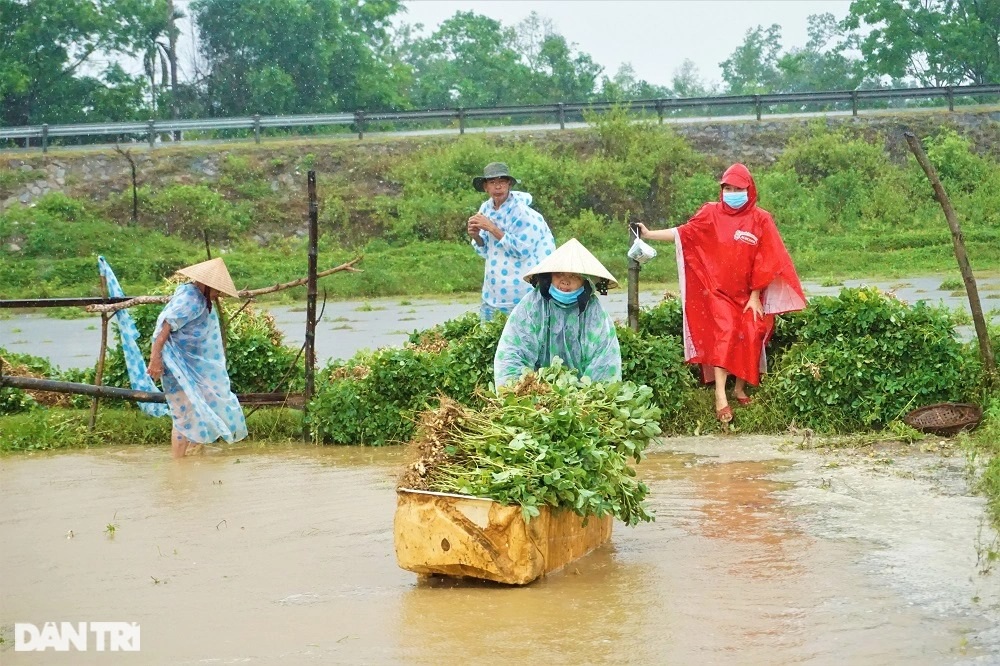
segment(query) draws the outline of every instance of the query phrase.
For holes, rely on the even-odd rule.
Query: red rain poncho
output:
[[[759,384],[761,372],[767,368],[764,347],[773,332],[774,315],[803,309],[806,303],[798,276],[770,213],[756,206],[757,190],[749,171],[743,164],[733,164],[719,181],[748,189],[748,202],[737,210],[721,201],[706,204],[685,224],[677,227],[676,252],[683,311],[683,332],[686,362],[701,364],[705,383],[713,381],[713,366],[718,366],[754,385]],[[765,316],[755,320],[752,310],[744,311],[752,290],[760,289]]]

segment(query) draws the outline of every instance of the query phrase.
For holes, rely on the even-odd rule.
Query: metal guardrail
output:
[[[946,99],[949,111],[954,111],[955,98],[976,95],[1000,95],[1000,85],[963,86],[835,91],[685,98],[670,98],[606,102],[562,103],[482,108],[455,108],[374,112],[359,110],[353,113],[239,117],[215,119],[156,120],[113,123],[94,123],[0,128],[0,140],[24,140],[29,147],[32,139],[39,139],[42,152],[46,152],[50,138],[110,135],[143,135],[154,148],[157,136],[164,133],[190,131],[247,130],[253,132],[255,141],[259,144],[262,129],[317,126],[353,125],[359,139],[363,138],[366,124],[375,123],[439,120],[458,121],[460,133],[464,134],[469,119],[506,118],[521,116],[554,116],[561,128],[565,128],[567,115],[579,114],[585,111],[599,112],[622,106],[632,112],[656,112],[661,122],[666,113],[692,108],[731,107],[751,107],[757,120],[761,120],[765,110],[777,105],[794,104],[842,103],[851,105],[852,114],[857,116],[861,102],[907,99]]]

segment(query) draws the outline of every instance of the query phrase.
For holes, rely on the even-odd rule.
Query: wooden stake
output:
[[[305,347],[305,381],[304,398],[307,406],[314,393],[316,305],[317,297],[317,261],[318,229],[318,206],[316,190],[316,172],[311,169],[308,173],[308,198],[309,232],[307,278],[307,297]],[[303,439],[308,441],[310,434],[310,428],[306,425],[303,432]]]
[[[639,290],[638,285],[639,275],[641,268],[639,263],[635,259],[629,258],[628,263],[628,278],[627,307],[628,325],[631,330],[638,332],[639,324]],[[636,223],[629,223],[630,239],[630,243],[639,237],[638,227]]]
[[[996,364],[989,338],[987,326],[983,313],[976,283],[967,255],[962,234],[956,214],[932,164],[927,157],[920,142],[912,132],[906,131],[904,136],[911,150],[930,181],[937,199],[941,205],[950,228],[955,254],[966,289],[976,332],[978,338],[981,356],[988,379],[991,383],[997,381]]]
[[[108,324],[109,320],[112,315],[108,313],[101,313],[101,333],[100,350],[95,372],[95,378],[94,382],[96,386],[103,386],[103,375],[107,345]],[[100,397],[95,395],[92,400],[88,426],[89,431],[94,432],[96,425],[96,420]],[[101,287],[102,293],[105,298],[108,296],[107,283],[106,277],[101,275]]]

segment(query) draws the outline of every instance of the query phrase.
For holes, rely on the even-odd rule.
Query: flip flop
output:
[[[736,396],[736,400],[740,405],[745,406],[752,404],[753,400],[751,396],[742,397]]]
[[[724,424],[730,423],[733,419],[733,413],[730,405],[726,405],[725,407],[716,410],[716,417],[718,421]]]

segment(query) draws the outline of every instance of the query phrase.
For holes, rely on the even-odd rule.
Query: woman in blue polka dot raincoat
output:
[[[532,196],[525,192],[510,190],[518,182],[510,174],[506,164],[494,162],[486,165],[483,176],[472,179],[475,190],[488,193],[491,198],[484,202],[477,213],[468,219],[467,231],[472,240],[472,246],[486,262],[482,296],[481,319],[488,322],[496,311],[510,313],[513,308],[532,288],[520,278],[524,272],[552,253],[555,248],[554,238],[542,215],[530,207]]]
[[[181,269],[177,272],[194,281],[179,285],[157,320],[148,371],[153,380],[161,380],[173,422],[171,441],[173,457],[182,457],[192,448],[221,439],[231,443],[247,437],[245,417],[236,396],[231,390],[218,317],[211,304],[220,293],[236,297],[237,291],[222,259],[218,258]]]

